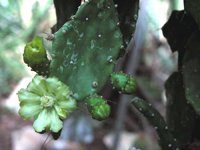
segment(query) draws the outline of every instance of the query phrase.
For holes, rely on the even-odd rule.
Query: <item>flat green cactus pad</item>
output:
[[[118,13],[120,24],[119,24],[121,31],[123,35],[124,43],[124,47],[126,48],[132,37],[135,31],[136,27],[136,23],[138,18],[139,4],[139,0],[115,0],[113,1],[117,4],[114,6],[116,6]]]
[[[200,42],[199,44],[200,38],[200,32],[198,31],[196,31],[191,37],[188,41],[186,47],[186,52],[184,57],[183,66],[183,77],[184,81],[186,98],[191,105],[193,106],[194,110],[198,113],[200,113],[200,73],[200,51]]]
[[[166,119],[166,121],[170,131],[177,140],[180,145],[181,145],[190,141],[191,139],[191,135],[193,131],[194,127],[196,114],[194,110],[190,104],[187,101],[185,97],[185,90],[183,82],[183,76],[181,71],[179,72],[175,72],[169,77],[165,83],[166,94],[167,100]]]
[[[200,6],[199,8],[200,4],[200,1],[198,0],[184,0],[184,7],[186,12],[188,13],[194,18],[198,25],[198,26],[200,30],[200,16],[199,14],[200,10]]]
[[[113,72],[115,64],[120,48],[123,43],[120,30],[117,25],[118,21],[115,10],[114,4],[112,0],[91,0],[83,4],[79,9],[75,15],[73,20],[67,22],[54,34],[53,45],[53,52],[54,56],[55,56],[50,65],[52,69],[50,75],[51,76],[56,76],[61,81],[68,85],[73,93],[74,98],[79,101],[84,99],[87,96],[93,93],[99,92],[105,84],[109,75]]]

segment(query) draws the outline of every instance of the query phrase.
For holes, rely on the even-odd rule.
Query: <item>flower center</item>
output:
[[[54,96],[55,95],[50,94],[52,95],[45,95],[42,97],[41,98],[41,105],[46,108],[49,108],[53,107],[54,103],[55,105],[56,100]]]

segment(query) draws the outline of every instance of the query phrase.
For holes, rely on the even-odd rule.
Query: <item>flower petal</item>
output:
[[[33,93],[32,93],[25,89],[21,89],[17,94],[19,98],[20,103],[21,102],[28,103],[33,103],[31,104],[35,103],[38,103],[39,102],[41,97]]]
[[[58,101],[57,103],[59,107],[64,109],[69,112],[72,112],[76,107],[76,102],[73,98],[69,97],[68,100],[62,101]]]
[[[57,105],[54,106],[56,111],[58,115],[61,119],[66,119],[68,117],[68,113],[63,109],[61,108]]]
[[[52,109],[49,117],[50,117],[51,120],[50,125],[50,130],[53,132],[59,132],[59,131],[63,126],[63,122],[59,119],[58,115],[54,109]]]
[[[70,94],[69,87],[64,84],[61,85],[63,86],[60,86],[57,90],[57,92],[55,96],[57,100],[62,100],[63,101],[67,100],[70,96],[69,97]]]
[[[38,114],[41,110],[41,106],[39,105],[24,105],[20,108],[19,112],[18,112],[21,117],[25,120],[33,117]]]
[[[46,85],[48,92],[54,94],[55,95],[56,94],[58,89],[62,84],[62,82],[60,82],[57,78],[53,77],[51,78],[47,78],[46,81]]]
[[[49,113],[47,109],[43,109],[40,113],[36,120],[35,120],[33,124],[33,128],[34,128],[36,132],[43,132],[41,131],[46,130],[47,131],[49,127],[50,126],[48,126],[50,122]]]
[[[47,93],[46,85],[46,81],[44,80],[42,76],[37,75],[33,78],[32,83],[31,81],[27,87],[27,90],[31,91],[31,92],[40,96],[41,96]]]

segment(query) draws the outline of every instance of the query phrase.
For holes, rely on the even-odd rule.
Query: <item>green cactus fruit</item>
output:
[[[26,89],[21,89],[17,94],[19,98],[20,103],[20,107],[19,114],[24,120],[34,117],[35,122],[34,120],[33,128],[34,128],[36,132],[51,131],[55,133],[59,132],[63,126],[63,124],[62,120],[67,118],[68,117],[68,113],[73,111],[76,107],[76,101],[71,97],[70,96],[70,92],[68,86],[67,86],[54,77],[45,79],[44,77],[38,75],[37,74],[29,84]]]
[[[94,95],[89,96],[86,101],[87,108],[90,113],[92,116],[92,118],[97,120],[100,121],[104,120],[108,118],[110,114],[110,107],[107,103],[107,101],[103,100],[101,97],[96,94],[92,94]]]
[[[163,150],[179,150],[178,144],[177,143],[173,136],[170,132],[167,125],[166,124],[163,117],[162,117],[160,113],[149,104],[145,101],[136,97],[132,101],[133,106],[137,108],[151,123],[155,128],[158,134],[159,138],[159,144],[161,145],[162,149]]]
[[[110,77],[110,81],[114,88],[115,89],[116,89],[123,93],[124,94],[132,94],[136,91],[137,87],[136,81],[135,78],[134,78],[131,76],[121,72],[115,72],[111,74]]]
[[[25,63],[29,66],[36,72],[40,75],[44,75],[44,76],[49,74],[49,68],[50,62],[47,57],[46,50],[43,46],[43,38],[41,37],[34,37],[34,38],[31,43],[26,44],[25,48],[24,49],[23,58]]]
[[[114,70],[116,60],[121,47],[123,43],[120,30],[117,25],[118,21],[116,14],[115,8],[114,4],[112,0],[91,0],[81,5],[76,14],[72,17],[73,20],[66,22],[54,35],[53,44],[52,42],[53,55],[55,56],[51,62],[51,68],[50,76],[54,76],[67,85],[73,93],[73,97],[78,101],[84,100],[88,96],[91,94],[100,92],[104,86],[109,76]]]

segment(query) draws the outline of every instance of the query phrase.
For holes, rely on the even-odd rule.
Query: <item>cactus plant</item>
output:
[[[80,1],[69,4],[74,7],[67,15],[65,19],[67,19],[63,26],[57,29],[60,25],[60,23],[53,27],[51,31],[58,31],[53,34],[47,34],[46,39],[52,41],[52,50],[53,48],[50,61],[46,55],[46,51],[42,44],[42,37],[35,37],[32,42],[26,45],[24,53],[24,62],[40,75],[35,77],[26,90],[22,90],[18,93],[19,99],[23,104],[23,96],[26,95],[30,87],[33,93],[40,95],[30,99],[31,103],[38,102],[36,107],[28,105],[24,108],[20,108],[19,114],[25,119],[33,117],[35,118],[34,127],[37,133],[38,132],[52,131],[54,139],[58,138],[62,129],[62,120],[66,118],[68,113],[74,110],[76,102],[82,101],[86,99],[87,108],[93,119],[100,121],[107,119],[110,114],[110,107],[105,100],[96,94],[102,90],[109,76],[113,73],[116,62],[119,56],[120,50],[124,50],[123,40],[127,40],[130,41],[131,37],[135,30],[132,23],[134,17],[134,25],[137,19],[136,17],[138,9],[138,0],[134,3],[134,12],[130,7],[125,15],[131,18],[131,23],[125,26],[130,26],[129,30],[125,31],[126,27],[120,26],[120,22],[125,25],[123,18],[127,18],[120,12],[121,16],[119,21],[116,15],[117,7],[112,0],[89,0],[77,8],[78,9],[76,13],[69,18],[69,13],[73,12],[76,8],[75,7]],[[124,93],[131,94],[136,90],[136,86],[135,79],[131,76],[124,74],[122,75],[127,77],[127,85],[122,85],[125,90],[117,89]],[[38,110],[33,114],[28,114],[33,110]],[[55,124],[59,124],[56,129],[52,128]],[[51,120],[52,116],[57,116],[57,119]],[[32,84],[36,84],[40,87],[37,88]],[[56,98],[55,102],[48,103]],[[70,3],[70,0],[66,1],[66,3]],[[24,110],[30,108],[31,111]],[[65,88],[65,92],[61,87]],[[44,121],[40,121],[42,117]],[[52,126],[48,123],[52,122]],[[119,3],[120,8],[122,4]]]
[[[20,116],[25,119],[34,117],[35,120],[33,126],[36,132],[42,133],[46,131],[51,131],[54,139],[58,139],[62,129],[62,121],[67,118],[69,112],[73,111],[76,107],[76,103],[86,100],[87,108],[93,119],[100,121],[107,119],[110,113],[110,107],[102,97],[96,94],[102,90],[110,76],[111,83],[115,89],[124,94],[132,94],[136,92],[137,84],[134,78],[121,72],[114,72],[115,66],[118,58],[124,54],[124,51],[132,37],[135,30],[139,7],[139,0],[89,0],[79,7],[80,1],[67,0],[66,3],[72,9],[67,12],[65,22],[59,22],[52,30],[54,34],[47,35],[46,39],[51,40],[53,52],[50,60],[47,58],[46,51],[42,44],[42,37],[35,37],[32,42],[27,44],[24,51],[24,61],[34,71],[38,73],[33,79],[26,89],[21,89],[18,93],[21,107],[19,111]],[[198,4],[199,2],[192,0],[191,1],[185,0],[185,11],[174,11],[166,24],[162,28],[164,34],[173,52],[177,50],[179,54],[178,69],[179,72],[171,75],[165,84],[167,100],[167,119],[166,123],[160,113],[146,102],[138,98],[131,102],[154,126],[160,138],[159,142],[163,150],[176,150],[184,148],[185,144],[192,141],[196,122],[196,115],[200,112],[199,93],[198,89],[199,81],[199,56],[198,52],[199,46],[199,33],[198,28],[199,24],[198,9],[193,8],[194,4]],[[63,18],[64,16],[60,16],[57,8],[57,16]],[[174,92],[177,88],[181,91],[177,93]],[[185,127],[179,128],[183,123]]]

